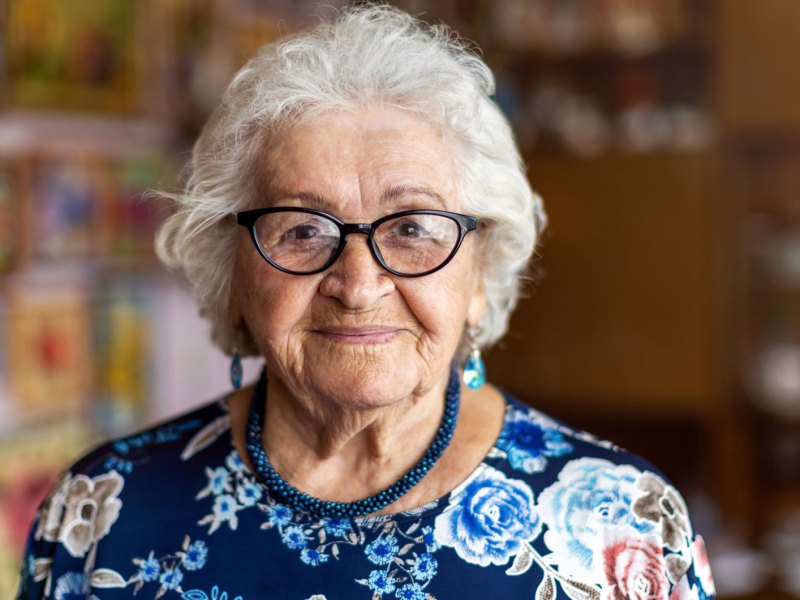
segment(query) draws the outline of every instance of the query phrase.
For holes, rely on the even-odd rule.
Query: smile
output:
[[[399,334],[400,330],[394,327],[372,326],[367,326],[363,327],[334,327],[317,330],[314,332],[330,340],[338,343],[349,344],[374,345],[387,343],[391,341]]]

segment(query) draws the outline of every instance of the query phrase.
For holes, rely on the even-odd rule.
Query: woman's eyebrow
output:
[[[278,191],[268,195],[269,205],[276,206],[285,200],[300,200],[304,206],[329,211],[336,209],[334,203],[317,193],[306,191]],[[443,197],[432,189],[422,186],[413,186],[399,185],[388,188],[382,195],[380,200],[382,204],[397,201],[407,196],[424,196],[438,203],[446,211],[447,205]]]
[[[276,206],[285,200],[297,200],[302,201],[303,205],[311,205],[310,207],[319,209],[330,210],[334,207],[333,203],[328,200],[323,196],[314,192],[302,191],[291,192],[287,191],[278,191],[268,195],[268,201],[270,205]]]
[[[382,195],[381,202],[384,203],[397,200],[408,195],[423,195],[435,201],[441,205],[442,209],[447,210],[447,205],[443,197],[433,190],[427,187],[421,186],[411,186],[399,185],[388,188]]]

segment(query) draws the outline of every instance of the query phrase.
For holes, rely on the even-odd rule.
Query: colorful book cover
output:
[[[134,156],[119,160],[111,167],[114,184],[111,197],[105,204],[102,226],[106,252],[114,258],[125,262],[146,263],[155,263],[155,256],[153,242],[158,227],[168,212],[162,201],[147,196],[147,191],[166,185],[169,177],[169,171],[165,166],[166,161],[163,156]]]
[[[144,278],[129,276],[98,282],[94,305],[95,347],[95,399],[92,409],[104,430],[113,433],[132,429],[139,425],[147,413],[152,395],[152,355],[150,334],[152,317],[150,285]]]
[[[91,326],[88,299],[79,282],[59,282],[25,283],[17,282],[9,288],[5,335],[8,384],[11,396],[19,405],[19,413],[25,415],[49,416],[57,414],[84,412],[90,398],[92,377]]]
[[[35,258],[56,261],[88,258],[97,253],[99,243],[99,222],[102,206],[108,193],[110,182],[101,162],[86,159],[78,160],[63,160],[51,159],[41,161],[35,169],[31,186],[31,226]]]

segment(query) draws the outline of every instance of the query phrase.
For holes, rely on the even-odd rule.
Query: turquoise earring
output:
[[[478,328],[468,327],[466,331],[467,340],[470,346],[470,351],[465,364],[463,374],[463,383],[472,389],[479,389],[486,381],[486,372],[485,365],[475,339],[478,332]]]
[[[238,390],[242,387],[243,373],[243,368],[241,358],[238,352],[234,352],[230,366],[230,380],[233,387]]]

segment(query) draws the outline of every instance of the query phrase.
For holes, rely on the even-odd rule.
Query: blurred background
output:
[[[800,50],[800,3],[796,0],[397,0],[396,4],[433,22],[444,21],[478,45],[498,78],[497,100],[515,127],[534,188],[543,195],[552,222],[534,266],[536,279],[514,316],[509,337],[488,355],[489,378],[544,411],[642,454],[660,466],[686,496],[698,528],[707,539],[720,597],[800,598]],[[136,430],[227,391],[227,359],[209,346],[206,329],[185,286],[157,265],[151,237],[168,208],[142,196],[151,187],[174,187],[192,142],[230,77],[261,44],[332,14],[344,1],[232,0],[0,0],[0,556],[0,597],[12,597],[26,529],[53,476],[100,439]]]

